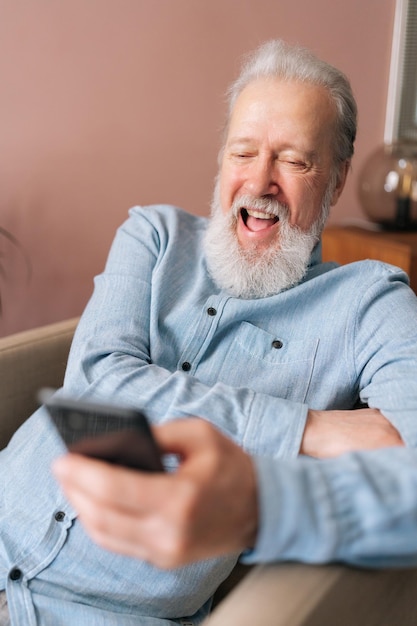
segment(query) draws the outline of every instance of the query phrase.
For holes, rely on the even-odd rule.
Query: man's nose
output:
[[[246,186],[250,194],[259,197],[267,195],[277,195],[279,191],[279,186],[277,178],[277,172],[272,161],[268,159],[257,159],[252,165],[248,173],[248,177],[246,182]]]

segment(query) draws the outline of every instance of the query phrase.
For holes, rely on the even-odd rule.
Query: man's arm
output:
[[[392,446],[405,445],[399,433],[389,421],[378,410],[366,408],[353,411],[321,411],[309,410],[304,433],[299,453],[309,456],[319,458],[326,458],[335,457],[350,451],[381,448]]]
[[[67,455],[56,462],[54,470],[86,529],[95,541],[107,549],[146,560],[162,568],[169,568],[221,554],[252,549],[244,556],[247,562],[297,560],[318,563],[337,560],[369,566],[417,565],[417,454],[413,449],[397,448],[358,453],[324,461],[309,459],[281,460],[264,457],[251,458],[206,422],[192,418],[169,423],[154,429],[162,450],[179,454],[183,461],[175,473],[149,474],[133,471],[74,455]]]

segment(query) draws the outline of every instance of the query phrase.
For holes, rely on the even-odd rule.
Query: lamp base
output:
[[[382,226],[384,230],[405,232],[417,230],[417,144],[413,142],[400,142],[392,145],[385,144],[381,146],[370,155],[360,173],[358,190],[360,203],[365,213],[370,220]]]

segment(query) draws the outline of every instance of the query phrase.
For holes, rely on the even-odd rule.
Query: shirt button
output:
[[[274,340],[272,343],[272,347],[276,349],[281,349],[283,346],[283,342],[280,340]]]
[[[55,513],[54,517],[57,522],[62,522],[65,518],[65,514],[63,511],[59,511]]]
[[[17,581],[22,577],[22,573],[20,569],[16,568],[14,568],[10,571],[9,576],[9,578],[13,581]]]
[[[208,315],[211,316],[216,316],[217,312],[217,310],[215,308],[211,307],[210,306],[207,310]]]
[[[191,368],[191,364],[188,362],[183,362],[182,365],[182,370],[188,372],[186,371],[190,371]]]

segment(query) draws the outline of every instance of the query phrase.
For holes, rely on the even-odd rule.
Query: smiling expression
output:
[[[332,143],[334,139],[335,107],[326,90],[322,87],[306,83],[288,82],[274,78],[264,78],[253,82],[246,86],[237,98],[230,120],[220,168],[220,196],[223,213],[230,211],[233,203],[246,196],[256,199],[273,199],[286,207],[290,225],[299,227],[303,231],[308,231],[320,215],[324,196],[330,180],[334,165]],[[255,248],[259,251],[279,243],[279,218],[247,202],[247,198],[238,209],[236,232],[240,245],[245,248]],[[335,204],[343,188],[346,177],[347,164],[343,164],[339,173],[338,182],[330,204]]]

